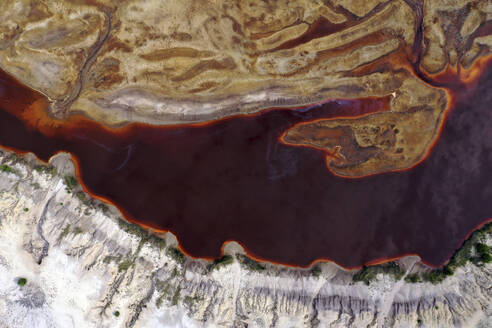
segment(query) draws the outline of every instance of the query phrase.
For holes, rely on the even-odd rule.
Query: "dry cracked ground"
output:
[[[46,95],[51,100],[50,113],[60,118],[72,113],[83,113],[100,122],[112,125],[136,122],[159,124],[187,123],[214,119],[239,113],[255,112],[271,106],[297,106],[331,99],[391,96],[390,110],[360,118],[321,121],[290,128],[283,140],[292,144],[317,146],[338,154],[328,164],[334,173],[344,176],[358,176],[410,167],[421,160],[437,137],[449,100],[444,90],[425,83],[421,76],[432,77],[444,72],[460,72],[454,79],[466,81],[474,73],[473,66],[491,52],[492,42],[491,28],[492,2],[485,0],[384,1],[376,0],[323,0],[271,1],[247,0],[117,1],[92,0],[54,1],[5,0],[0,3],[0,67],[24,83]]]

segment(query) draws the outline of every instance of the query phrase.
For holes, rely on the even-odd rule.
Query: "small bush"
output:
[[[83,229],[82,228],[77,226],[77,227],[74,228],[72,232],[74,235],[77,235],[83,232]]]
[[[313,265],[310,271],[313,276],[318,277],[321,275],[322,271],[321,267],[318,265]]]
[[[405,277],[405,281],[408,283],[417,283],[421,281],[420,276],[417,274],[409,274]]]
[[[0,165],[0,171],[8,173],[15,173],[15,170],[11,167],[5,164],[1,164],[3,165]]]
[[[237,257],[238,261],[245,267],[249,270],[252,271],[262,271],[266,269],[267,268],[263,265],[247,256],[240,254],[238,254]]]
[[[486,254],[482,254],[480,258],[482,262],[487,263],[491,263],[492,261],[492,255],[488,253]]]
[[[57,171],[56,168],[52,166],[47,166],[39,165],[35,167],[35,170],[39,173],[45,173],[49,174],[53,176],[56,175]]]
[[[376,278],[377,274],[388,274],[392,276],[396,280],[400,280],[404,276],[405,272],[397,263],[393,262],[389,262],[380,265],[368,266],[363,266],[353,277],[353,282],[363,282],[367,285]]]
[[[113,311],[113,315],[116,317],[119,317],[120,316],[120,312],[119,311],[115,311],[114,313]]]
[[[110,255],[106,256],[103,260],[103,263],[108,264],[112,262],[119,263],[121,259],[121,255],[117,256],[108,256]]]
[[[147,241],[152,245],[156,246],[157,247],[161,250],[162,250],[165,248],[166,244],[165,240],[162,238],[158,236],[153,234],[149,234]]]
[[[232,256],[228,255],[225,255],[218,259],[215,259],[213,263],[212,263],[210,267],[210,271],[221,268],[221,267],[226,266],[233,263],[234,262],[234,258]]]
[[[66,189],[68,193],[72,192],[74,188],[76,188],[78,185],[77,179],[73,176],[67,175],[64,178],[64,182],[66,186]]]
[[[17,280],[17,284],[20,286],[25,286],[27,283],[27,279],[25,278],[20,278]]]
[[[25,209],[24,207],[24,212],[28,212],[29,210],[30,209],[26,207]]]
[[[446,276],[450,276],[454,275],[454,270],[449,265],[445,265],[443,268],[443,274]]]
[[[174,259],[177,263],[182,264],[185,262],[185,255],[178,249],[174,247],[170,247],[167,251],[167,255]]]
[[[490,253],[490,248],[488,245],[481,243],[477,243],[475,246],[477,253],[479,257],[479,260],[485,263],[489,263],[492,262],[492,256]]]
[[[77,198],[83,203],[87,203],[85,202],[87,201],[85,193],[82,191],[80,191],[76,193]]]
[[[105,215],[109,209],[110,208],[106,205],[102,203],[100,203],[99,202],[98,207]]]
[[[488,253],[490,252],[490,247],[488,245],[481,243],[477,243],[476,245],[476,249],[479,254]]]
[[[127,259],[126,259],[119,263],[118,266],[118,272],[122,272],[128,270],[131,266],[133,264],[131,260]]]
[[[139,237],[143,239],[147,238],[149,234],[148,233],[145,229],[137,225],[126,221],[122,218],[118,219],[118,224],[121,229],[130,234],[132,234]]]
[[[422,277],[424,281],[429,282],[433,284],[437,284],[443,281],[446,277],[447,276],[442,269],[436,269],[429,272],[424,273]]]

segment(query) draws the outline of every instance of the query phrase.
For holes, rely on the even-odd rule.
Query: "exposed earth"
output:
[[[231,1],[219,0],[145,1],[66,0],[3,0],[0,4],[0,69],[47,98],[26,107],[38,117],[12,112],[29,126],[47,135],[80,116],[112,129],[142,122],[154,126],[204,123],[281,107],[315,107],[330,100],[389,99],[389,107],[360,116],[322,118],[293,125],[284,131],[279,141],[287,145],[316,149],[326,155],[327,174],[349,179],[411,169],[429,156],[455,103],[477,88],[477,80],[489,64],[492,50],[492,2],[485,0],[365,0]],[[413,255],[371,267],[347,270],[325,260],[303,269],[254,260],[236,241],[225,244],[222,259],[211,260],[191,258],[180,251],[177,237],[170,233],[155,235],[123,220],[120,211],[85,194],[75,179],[74,166],[67,155],[55,155],[47,165],[27,154],[21,157],[10,151],[0,151],[0,327],[472,327],[492,326],[492,267],[486,256],[492,243],[492,227],[486,224],[441,268],[432,268]],[[0,99],[7,99],[1,86]]]
[[[352,149],[339,148],[339,161],[349,161],[330,167],[335,173],[345,176],[357,176],[407,168],[421,160],[437,137],[450,97],[446,97],[445,89],[436,88],[443,74],[456,82],[469,82],[480,70],[480,60],[490,53],[492,4],[488,1],[350,1],[346,0],[316,1],[181,1],[177,2],[147,1],[120,1],[117,6],[111,1],[2,1],[0,11],[0,67],[27,85],[45,94],[52,102],[50,113],[60,118],[80,111],[97,121],[112,125],[133,122],[165,124],[211,120],[230,115],[256,111],[273,106],[304,105],[332,99],[393,95],[390,112],[365,118],[330,122],[325,129],[343,124],[345,128],[339,139],[351,139],[361,148],[373,148],[370,153],[352,155]],[[423,77],[435,77],[434,83],[427,83]],[[398,136],[388,129],[388,125],[399,131]],[[296,143],[313,142],[296,138]],[[320,144],[333,152],[332,146]]]
[[[441,269],[433,269],[420,262],[418,257],[406,257],[397,261],[358,270],[345,270],[331,262],[320,262],[307,269],[295,268],[256,261],[244,255],[244,250],[236,243],[228,243],[224,250],[225,256],[213,262],[184,256],[177,248],[176,238],[170,233],[162,239],[122,220],[119,211],[87,196],[71,178],[75,168],[65,153],[51,158],[51,165],[45,166],[31,156],[19,157],[12,153],[0,151],[0,162],[12,170],[0,170],[0,327],[108,327],[395,327],[489,327],[492,323],[492,264],[483,262],[478,255],[476,246],[480,243],[492,246],[492,223],[483,228],[469,240],[470,244],[454,257],[453,276],[444,276]]]

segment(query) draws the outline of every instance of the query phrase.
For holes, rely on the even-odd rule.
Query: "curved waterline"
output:
[[[160,128],[148,126],[144,127],[146,129],[150,129],[151,132],[147,135],[141,131],[135,131],[131,126],[115,129],[112,131],[117,131],[119,135],[126,134],[130,138],[123,143],[120,139],[120,143],[109,147],[113,153],[119,153],[114,149],[127,149],[128,145],[127,141],[136,142],[135,137],[144,135],[143,136],[158,143],[163,140],[161,134],[154,131],[160,130],[161,131],[166,130],[168,134],[168,140],[181,141],[184,135],[186,139],[186,135],[191,131],[187,129],[213,129],[209,131],[203,130],[199,136],[208,136],[210,131],[214,130],[215,136],[229,129],[238,128],[244,125],[237,123],[242,120],[252,120],[259,119],[261,122],[265,117],[265,115],[281,115],[292,116],[292,113],[297,114],[293,116],[310,114],[311,111],[297,111],[290,109],[287,111],[281,111],[275,110],[265,111],[260,114],[230,118],[223,120],[204,123],[206,124],[197,124],[193,126],[183,126]],[[76,163],[77,171],[83,187],[85,191],[86,191],[96,198],[109,202],[118,207],[127,219],[132,222],[137,223],[145,227],[151,227],[155,230],[166,231],[172,231],[181,241],[184,237],[186,233],[174,231],[177,229],[163,229],[157,225],[147,224],[150,222],[138,222],[139,216],[135,214],[130,214],[130,211],[125,210],[125,203],[114,200],[110,197],[106,197],[95,188],[92,187],[85,183],[86,177],[88,170],[92,166],[84,161],[92,161],[88,158],[79,158],[76,153],[72,153],[69,149],[58,149],[55,151],[50,153],[48,152],[41,154],[34,152],[41,160],[46,161],[58,151],[62,151],[64,150],[70,152]],[[342,259],[330,256],[315,256],[315,258],[309,259],[309,256],[303,257],[301,256],[297,258],[299,261],[288,260],[275,262],[277,263],[288,264],[292,264],[300,266],[305,266],[317,261],[324,260],[331,260],[347,268],[353,268],[358,267],[363,264],[371,264],[378,263],[382,261],[390,260],[402,256],[414,254],[422,255],[421,252],[400,252],[396,254],[392,254],[379,256],[363,255],[359,254],[359,258],[352,264],[350,260],[351,254],[355,254],[359,250],[355,249],[351,252],[345,251],[337,252],[336,249],[331,248],[329,249],[325,249],[325,253],[329,253],[333,252],[339,254],[344,257]],[[186,253],[190,255],[199,255],[197,257],[201,257],[212,258],[221,255],[217,254],[217,250],[222,249],[227,240],[236,240],[244,246],[250,256],[263,261],[266,260],[273,262],[277,259],[273,256],[265,256],[261,251],[267,247],[264,247],[259,251],[255,249],[253,243],[244,241],[239,238],[232,238],[224,237],[220,243],[215,249],[215,251],[205,255],[194,253],[186,243],[179,247]],[[291,147],[285,146],[280,152],[280,156],[288,155],[282,159],[287,160],[297,157],[297,163],[299,166],[300,156],[303,161],[307,159],[312,164],[309,168],[314,169],[309,173],[313,176],[319,175],[319,168],[315,168],[314,165],[321,167],[323,167],[324,155],[317,150],[289,150],[285,153],[286,148],[294,149]],[[423,161],[418,167],[407,172],[393,173],[386,173],[379,176],[357,180],[352,182],[346,179],[332,176],[326,181],[330,181],[339,185],[344,185],[349,186],[355,184],[359,181],[363,184],[371,184],[365,180],[372,181],[381,179],[389,181],[393,180],[400,175],[416,175],[415,173],[411,173],[416,169],[425,170],[425,165],[427,161]],[[34,117],[31,115],[29,120],[31,128],[31,133],[37,126],[40,130],[45,129],[44,132],[49,131],[63,131],[63,122],[55,122],[54,126],[47,124],[46,118],[39,119],[40,112],[29,112],[38,114],[38,120],[35,115]],[[440,261],[428,261],[426,256],[422,256],[424,261],[429,264],[434,266],[438,266],[445,262],[453,252],[453,250],[459,246],[464,239],[462,235],[461,238],[455,238],[453,245],[447,247],[448,251],[446,256],[441,256]],[[87,132],[86,128],[91,124],[98,125],[88,120],[82,124],[73,118],[67,122],[74,122],[78,123],[73,125],[80,129],[76,131],[83,130],[85,134]],[[89,134],[90,138],[96,139],[105,134],[112,130],[111,128],[101,127],[102,131],[95,131],[98,133]],[[475,224],[470,228],[464,230],[471,231],[477,226],[481,224],[486,219],[490,217],[490,213],[486,216],[481,218],[473,218]],[[329,114],[334,115],[331,117],[338,117],[334,111],[334,107],[330,108],[329,102],[325,104],[327,111],[322,114],[322,117],[326,118]],[[280,173],[289,175],[289,167],[282,167],[282,161],[280,161],[279,167],[277,167],[277,172],[280,166]],[[454,107],[464,105],[460,103],[464,100],[458,99],[453,107],[452,114],[460,110]],[[282,226],[282,220],[277,225],[271,223],[271,229],[277,228],[281,230],[286,228]],[[204,141],[199,138],[197,140],[195,135],[195,139],[191,138],[188,146]],[[29,151],[28,145],[23,145],[26,147],[10,147],[11,149],[19,151],[19,149],[24,149],[24,151]],[[274,136],[268,140],[272,140],[276,141],[275,145],[269,147],[280,147],[278,142],[278,136]],[[26,101],[30,102],[29,106],[34,107],[38,109],[42,109],[42,102],[38,102],[36,106],[31,106],[34,102]],[[176,129],[185,129],[176,134],[175,139],[172,139],[172,135],[169,131],[176,132]],[[179,149],[170,149],[171,153],[177,155],[181,154]],[[331,234],[327,232],[326,237],[328,238],[338,233],[340,231],[334,232],[332,230]],[[128,152],[122,152],[122,158],[117,160],[125,160]],[[351,234],[343,234],[345,241],[350,242],[347,238]],[[383,253],[391,249],[380,246]],[[213,222],[219,228],[221,227],[216,224],[221,223],[221,219]],[[289,202],[295,201],[295,199],[290,199],[285,202],[287,207]],[[319,226],[311,225],[311,229],[320,229]],[[344,108],[338,108],[338,114],[343,116],[343,112],[339,112]],[[279,127],[278,132],[280,133],[284,131],[284,127]],[[292,229],[303,230],[298,228],[300,225],[294,225]],[[352,234],[353,240],[357,240],[357,234]],[[306,121],[316,118],[305,116]],[[434,147],[437,147],[440,142],[441,144],[441,139],[439,139]],[[292,151],[296,152],[298,151],[302,154],[293,155]],[[313,241],[306,237],[306,243],[313,242]],[[286,247],[282,247],[286,253],[290,250]],[[208,246],[207,251],[212,249],[216,246]],[[430,156],[434,155],[434,150],[427,155]],[[318,110],[319,108],[313,106],[312,110]],[[92,156],[99,160],[100,160],[100,156]],[[408,222],[403,222],[404,226],[408,226]],[[364,200],[362,196],[358,201],[360,202]],[[285,119],[285,117],[279,117],[281,121]],[[208,235],[204,234],[203,238],[206,239]],[[270,129],[266,128],[265,131],[273,131]],[[231,126],[227,124],[237,122]],[[292,126],[291,122],[285,126]],[[19,116],[24,118],[30,115]],[[351,204],[351,206],[357,206],[357,204]],[[263,245],[269,245],[266,243],[263,241]],[[107,145],[101,149],[108,148]],[[326,176],[331,174],[325,172]],[[195,216],[196,221],[200,219]],[[252,189],[252,190],[261,191],[262,190]],[[384,236],[384,231],[380,233]],[[298,247],[303,247],[300,243]],[[349,108],[345,108],[344,110],[349,110]],[[352,113],[354,115],[361,113]],[[351,199],[349,196],[345,199]],[[485,83],[490,80],[486,79]],[[278,152],[278,148],[274,151]],[[296,167],[299,171],[300,167]],[[346,194],[350,194],[347,190]],[[367,192],[366,195],[371,196]],[[257,225],[260,229],[261,225]],[[272,240],[273,244],[276,240]],[[310,204],[313,204],[312,199]],[[343,229],[343,226],[338,227]],[[432,179],[428,181],[431,183]],[[86,126],[83,124],[89,124]],[[96,146],[98,141],[96,140]],[[443,222],[441,217],[441,223]],[[234,223],[232,220],[230,223]],[[283,245],[289,245],[287,243]],[[487,162],[486,164],[491,164]],[[325,179],[325,177],[320,178]]]

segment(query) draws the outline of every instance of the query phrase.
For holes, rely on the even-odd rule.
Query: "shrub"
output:
[[[17,281],[17,284],[20,286],[25,286],[27,283],[27,279],[25,278],[21,278],[23,277],[19,278]]]
[[[39,173],[45,173],[49,174],[53,176],[56,175],[57,171],[55,167],[53,166],[49,166],[39,165],[35,167],[35,170]]]
[[[443,274],[447,276],[452,276],[454,273],[454,271],[449,265],[445,265],[443,268]]]
[[[72,232],[74,235],[77,235],[83,232],[83,229],[80,227],[78,226],[74,228]]]
[[[392,275],[395,280],[400,280],[404,276],[405,272],[397,263],[393,262],[390,262],[379,265],[369,266],[363,266],[353,277],[353,282],[363,282],[368,286],[372,280],[373,281],[379,273]]]
[[[484,263],[491,263],[492,261],[492,255],[488,253],[486,254],[482,254],[480,258]]]
[[[424,273],[422,277],[424,281],[430,282],[433,284],[437,284],[441,282],[445,279],[447,275],[445,274],[443,270],[439,269],[437,269]]]
[[[106,205],[102,203],[100,203],[99,202],[98,207],[105,215],[109,209],[110,208]]]
[[[476,249],[479,254],[488,253],[490,252],[490,247],[488,245],[481,243],[477,243],[476,245]]]
[[[421,280],[419,275],[414,273],[415,274],[409,274],[405,277],[405,281],[408,283],[416,283],[421,281]]]
[[[15,173],[15,170],[11,167],[7,165],[3,164],[1,165],[0,166],[0,171],[8,173]]]
[[[147,240],[150,244],[155,246],[162,250],[165,248],[166,244],[165,240],[162,238],[158,236],[153,234],[149,234]]]
[[[110,264],[108,263],[114,262],[119,263],[121,259],[121,255],[115,256],[111,256],[110,255],[106,256],[103,260],[103,263]]]
[[[119,317],[120,316],[120,312],[118,311],[116,311],[112,314],[116,317]]]
[[[221,267],[226,266],[233,263],[234,262],[234,258],[232,256],[228,255],[225,255],[220,258],[214,260],[210,267],[210,271],[217,269],[218,269]]]
[[[82,191],[80,191],[76,193],[77,198],[83,203],[85,204],[87,200],[84,192]]]
[[[64,182],[66,186],[66,189],[68,193],[72,192],[72,190],[78,186],[78,184],[77,180],[74,176],[66,175],[64,178]]]
[[[122,218],[118,219],[118,224],[121,229],[130,234],[132,234],[143,239],[147,238],[149,234],[148,233],[145,229],[137,225],[126,221]]]
[[[318,265],[313,265],[310,271],[313,276],[318,277],[321,275],[322,271],[321,267]]]
[[[492,262],[492,256],[490,253],[490,248],[488,245],[481,243],[477,243],[475,246],[476,250],[480,260],[485,263],[489,263]]]
[[[238,254],[237,257],[238,261],[245,267],[249,270],[252,271],[261,271],[266,269],[266,267],[258,262],[252,259],[247,256],[240,254]]]
[[[127,270],[131,267],[132,263],[132,261],[128,259],[125,259],[124,261],[118,264],[118,272],[122,272]]]
[[[174,259],[177,263],[182,264],[185,262],[185,255],[178,249],[174,247],[170,247],[167,251],[167,255]]]
[[[371,281],[375,279],[377,274],[375,269],[372,267],[363,266],[352,278],[354,282],[363,282],[367,285],[369,285]]]

